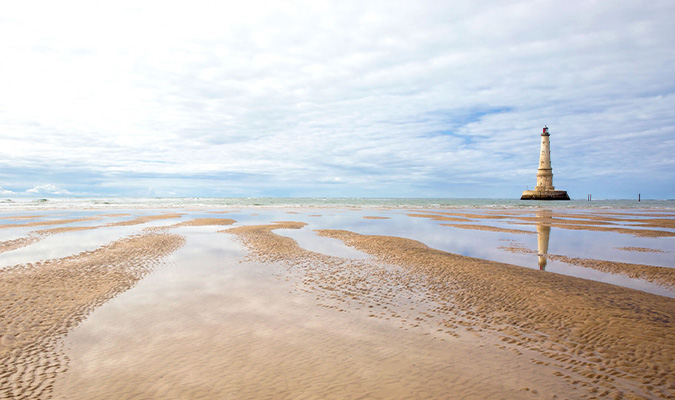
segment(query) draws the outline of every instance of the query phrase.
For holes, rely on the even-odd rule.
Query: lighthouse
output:
[[[537,183],[534,190],[527,190],[522,193],[521,200],[570,200],[566,191],[559,190],[555,190],[552,180],[553,176],[551,164],[550,151],[550,135],[548,127],[544,126],[541,136],[541,147],[538,171],[537,172]]]

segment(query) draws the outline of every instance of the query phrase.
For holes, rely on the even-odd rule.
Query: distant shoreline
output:
[[[675,209],[675,200],[656,200],[644,199],[638,203],[637,199],[612,199],[591,201],[576,199],[568,201],[522,201],[516,198],[506,199],[472,198],[305,198],[241,197],[206,198],[190,197],[161,198],[123,197],[98,198],[51,197],[36,198],[20,197],[0,200],[0,210],[70,209],[171,208],[193,207],[208,208],[231,207],[284,207],[293,208],[297,207],[308,208],[338,207],[353,208],[419,208],[442,209],[473,208],[522,209],[649,209]]]

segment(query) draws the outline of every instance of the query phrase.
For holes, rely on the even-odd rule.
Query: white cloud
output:
[[[27,190],[26,189],[26,194],[33,195],[74,195],[67,190],[63,189],[52,184],[45,184],[43,185],[39,185]]]
[[[299,188],[327,183],[336,176],[355,193],[378,187],[380,195],[416,193],[423,184],[435,195],[454,194],[438,182],[502,183],[502,192],[533,182],[540,127],[547,123],[551,128],[556,178],[633,174],[634,169],[661,178],[660,185],[675,182],[675,174],[663,172],[672,164],[675,84],[669,66],[675,62],[673,16],[675,6],[666,2],[486,2],[320,1],[254,2],[157,2],[153,3],[15,2],[0,17],[0,57],[9,61],[0,65],[0,182],[13,187],[28,179],[65,184],[41,175],[53,170],[77,178],[84,173],[82,193],[115,186],[121,194],[128,190],[163,180],[167,191],[181,179],[186,191],[208,181],[211,187],[224,175],[226,184],[244,194],[257,184],[276,187],[275,181]],[[323,195],[341,195],[329,187],[325,187]]]
[[[4,189],[4,188],[0,186],[0,195],[7,196],[15,195],[16,193],[10,190]]]

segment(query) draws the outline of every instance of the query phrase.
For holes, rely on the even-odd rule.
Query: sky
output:
[[[535,186],[542,127],[549,126],[554,185],[574,198],[659,198],[675,198],[675,1],[463,1],[392,0],[288,1],[22,1],[0,1],[0,196],[269,197],[459,197],[514,198]]]

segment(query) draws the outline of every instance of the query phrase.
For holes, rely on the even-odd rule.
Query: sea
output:
[[[308,208],[328,208],[332,207],[349,208],[396,208],[445,209],[480,208],[491,209],[535,209],[540,208],[557,209],[675,209],[675,199],[658,200],[644,199],[640,201],[636,199],[612,199],[556,201],[525,201],[517,199],[459,198],[285,198],[263,197],[201,198],[190,197],[170,198],[138,198],[124,197],[102,198],[83,198],[56,197],[52,198],[7,198],[0,201],[0,210],[53,209],[88,209],[175,208],[212,208],[257,207]]]

